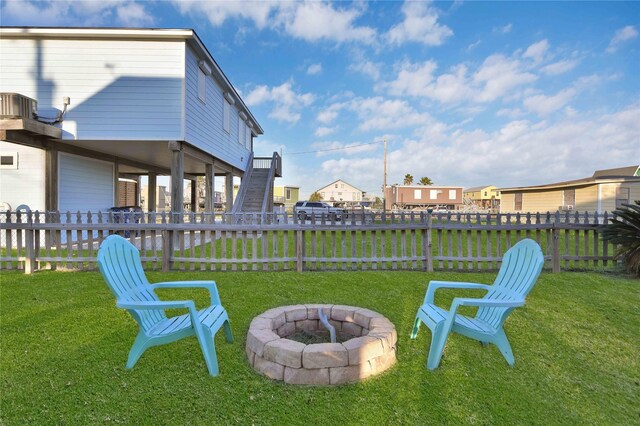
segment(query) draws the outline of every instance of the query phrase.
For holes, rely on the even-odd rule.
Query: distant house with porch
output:
[[[496,186],[491,185],[487,186],[480,186],[464,189],[463,193],[463,197],[480,208],[487,209],[495,209],[499,208],[501,199],[500,192]]]
[[[365,192],[344,181],[339,179],[315,191],[321,195],[323,201],[324,201],[335,206],[348,207],[360,205],[364,197]]]
[[[456,186],[434,186],[412,185],[393,185],[385,187],[385,201],[387,210],[397,208],[402,209],[425,208],[440,208],[448,210],[455,210],[460,208],[463,204],[463,188]]]
[[[225,177],[226,200],[232,200],[233,176],[242,177],[255,168],[254,150],[255,138],[264,132],[253,115],[195,32],[189,29],[45,28],[0,28],[0,89],[2,100],[0,123],[0,153],[3,159],[0,174],[0,201],[14,207],[24,204],[41,211],[101,211],[123,203],[140,202],[140,197],[120,196],[121,191],[139,190],[139,176],[147,176],[149,191],[145,196],[147,205],[158,205],[157,175],[171,176],[171,211],[182,211],[184,202],[184,180],[196,181],[197,176],[204,176],[206,183],[205,211],[214,210],[214,177]],[[196,185],[191,185],[191,199],[196,200]]]
[[[287,211],[292,211],[295,204],[299,199],[300,187],[287,185],[280,186],[274,186],[274,209],[277,205],[278,208],[283,209]]]
[[[640,200],[640,170],[638,165],[596,171],[591,177],[555,183],[532,186],[500,188],[501,197],[500,212],[506,213],[527,212],[581,211],[598,212],[612,211],[624,204],[631,203],[635,200]]]

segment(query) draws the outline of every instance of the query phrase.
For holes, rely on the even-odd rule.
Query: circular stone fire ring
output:
[[[359,307],[339,305],[309,304],[285,306],[271,309],[254,318],[250,325],[247,337],[246,350],[249,363],[259,372],[272,379],[283,381],[290,384],[325,385],[337,385],[356,382],[384,371],[393,365],[396,360],[395,348],[397,340],[397,334],[393,323],[379,313]],[[318,310],[320,307],[339,336],[353,336],[342,343],[323,343],[305,344],[287,338],[295,333],[304,331],[312,333],[325,329],[319,321]]]

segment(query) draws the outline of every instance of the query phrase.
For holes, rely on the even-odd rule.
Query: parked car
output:
[[[300,220],[304,220],[309,219],[313,216],[319,219],[324,215],[328,220],[341,220],[347,217],[347,211],[340,208],[333,207],[324,202],[300,201],[295,204],[294,210],[294,214],[296,214]]]

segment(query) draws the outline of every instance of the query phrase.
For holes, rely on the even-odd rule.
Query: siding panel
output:
[[[21,204],[27,204],[33,212],[34,210],[45,211],[45,151],[41,149],[33,148],[2,141],[0,144],[0,152],[4,155],[18,153],[18,165],[17,169],[0,169],[0,202],[8,202],[13,210]]]
[[[2,39],[0,43],[0,91],[21,93],[37,100],[40,108],[62,108],[62,97],[71,97],[71,103],[63,124],[66,139],[123,140],[183,140],[182,84],[184,77],[184,59],[185,43],[181,41],[85,40],[60,39],[46,40]]]
[[[223,92],[221,87],[211,75],[206,78],[206,102],[202,102],[198,97],[198,59],[192,49],[186,48],[186,78],[185,85],[186,107],[185,128],[186,141],[203,150],[216,153],[216,157],[237,168],[244,170],[250,151],[238,142],[238,110],[234,104],[231,108],[230,132],[223,131]]]

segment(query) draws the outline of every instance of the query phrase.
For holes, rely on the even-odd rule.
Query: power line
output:
[[[288,153],[285,150],[285,154],[290,155],[312,154],[313,153],[325,152],[332,151],[345,150],[357,147],[370,145],[375,144],[381,143],[384,141],[375,141],[373,142],[360,144],[347,146],[339,148],[335,148],[319,150],[311,151],[298,152]]]

